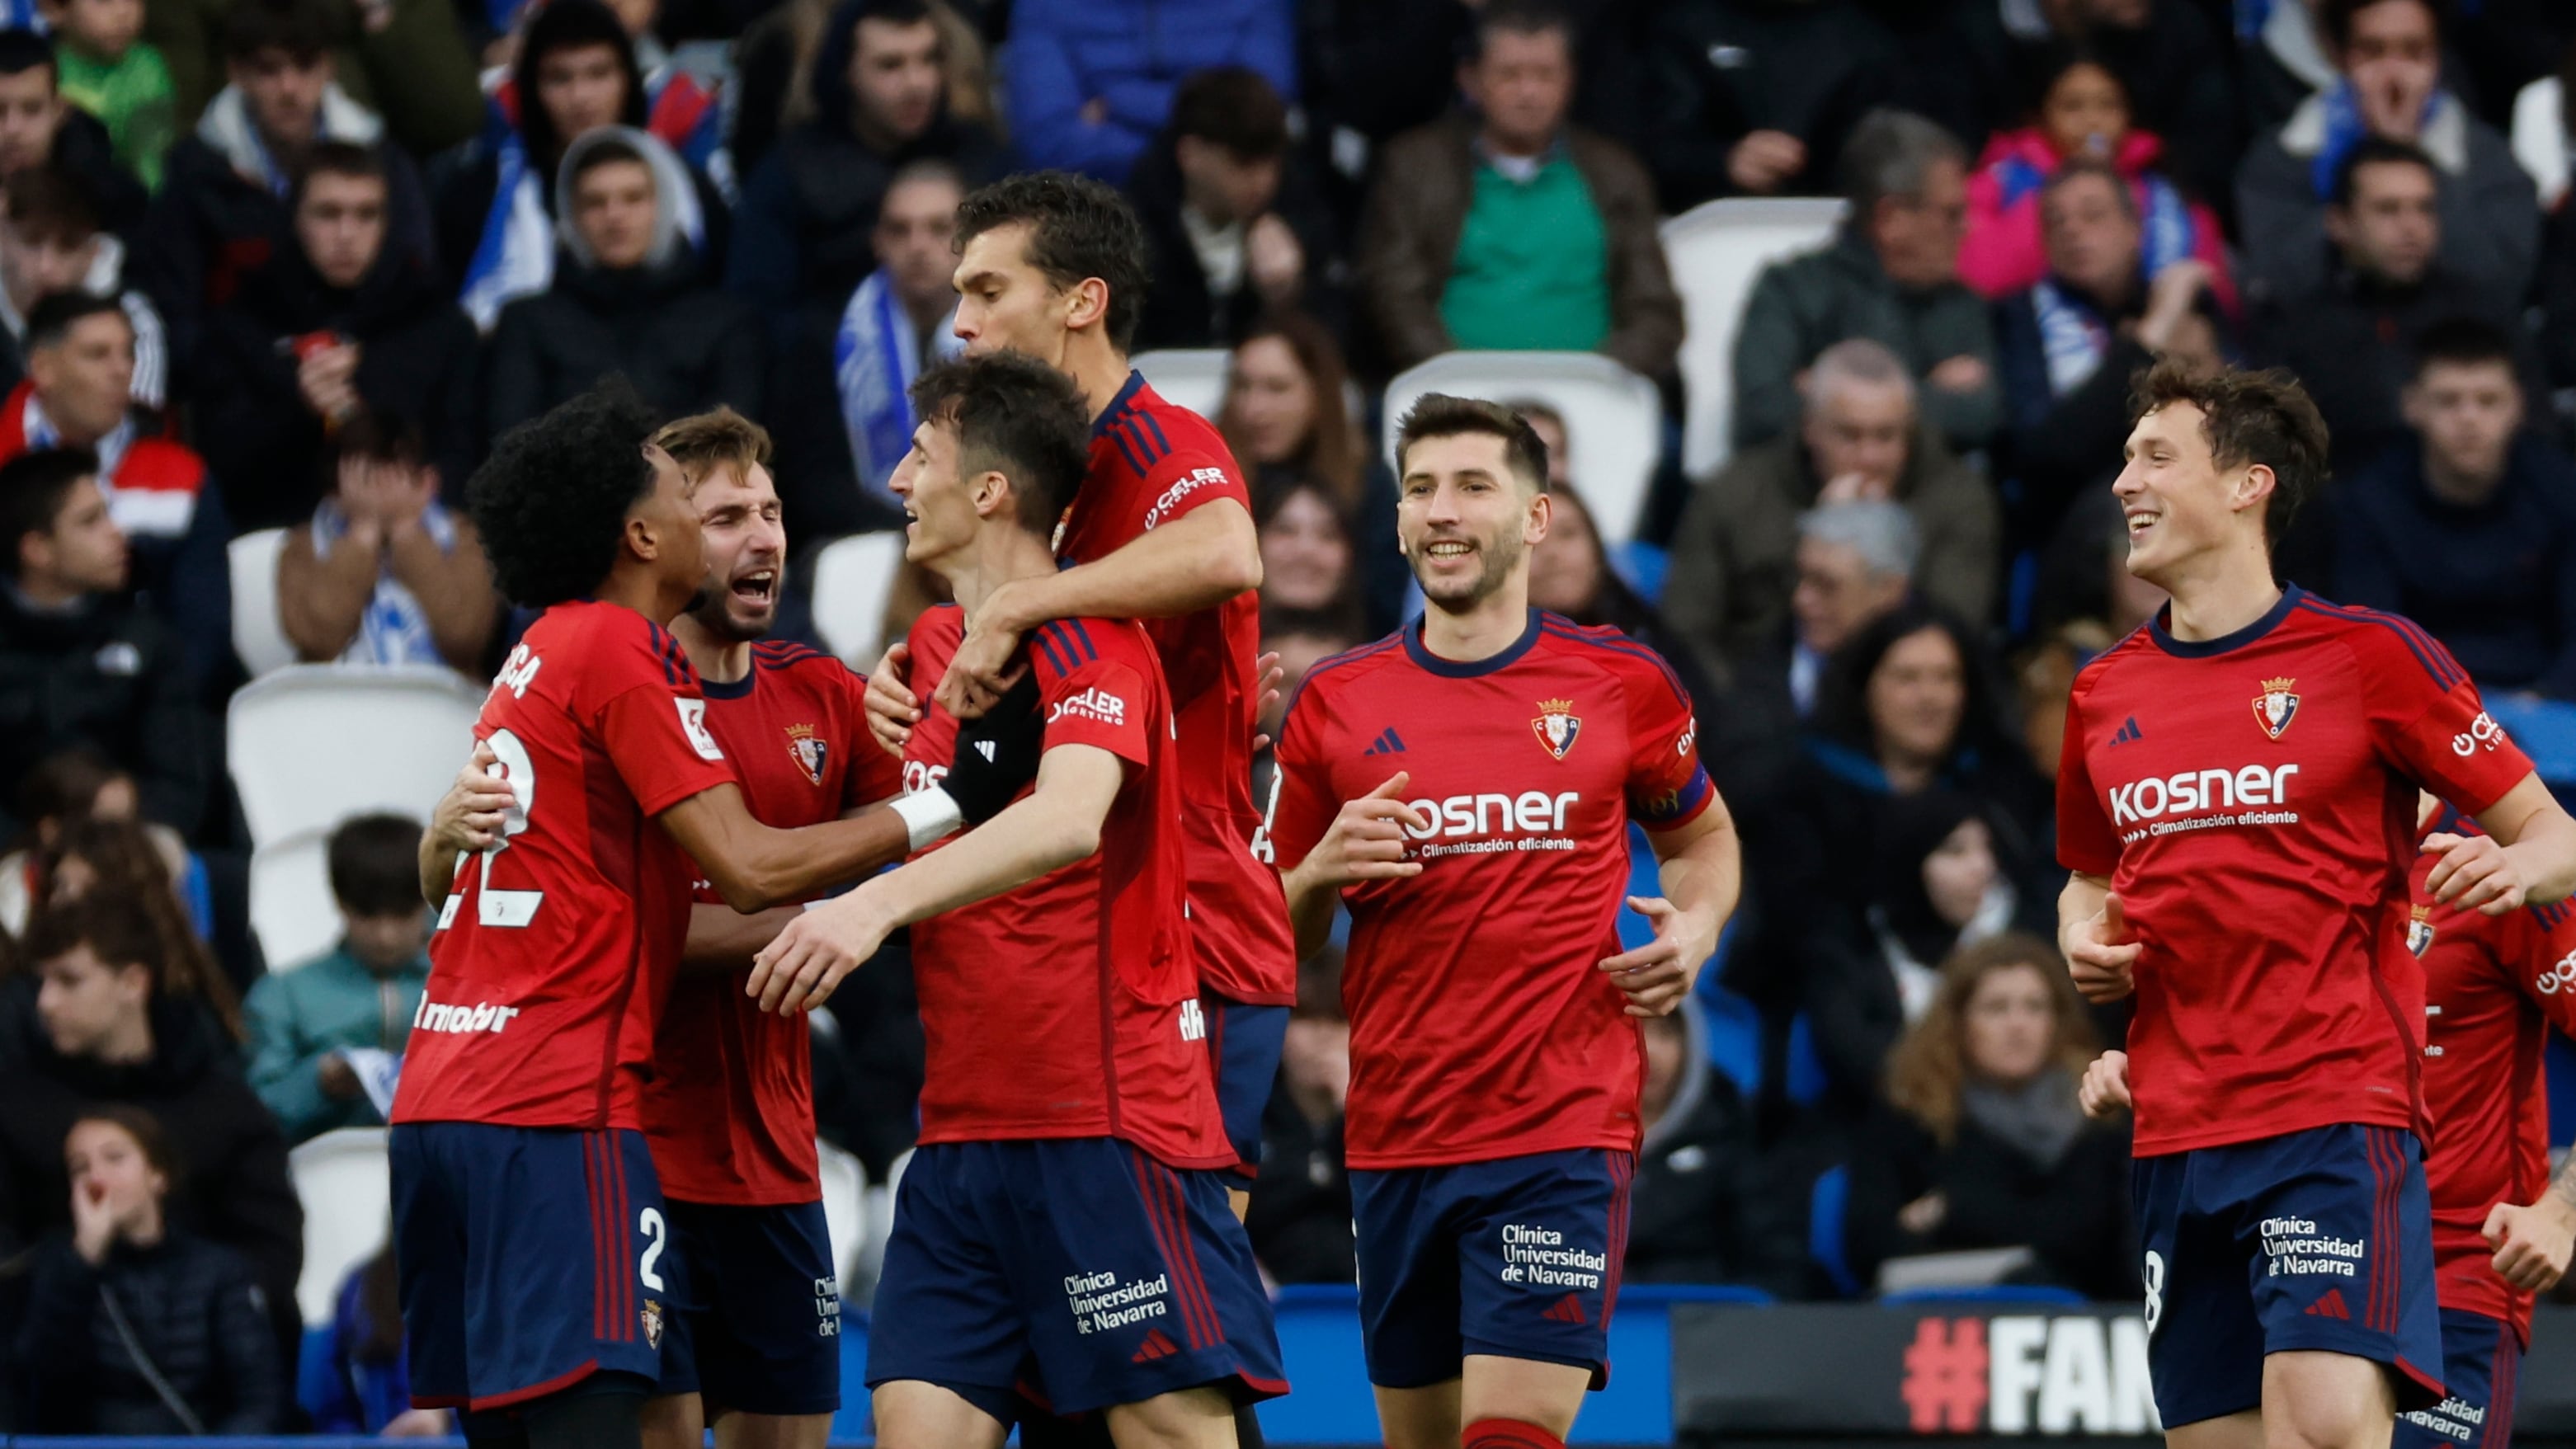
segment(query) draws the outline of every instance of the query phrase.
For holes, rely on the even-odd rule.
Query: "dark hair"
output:
[[[2360,12],[2392,0],[2323,0],[2318,16],[2319,26],[2331,50],[2340,51],[2350,44],[2355,19]],[[2411,0],[2428,13],[2438,41],[2443,32],[2445,19],[2441,5],[2434,0]]]
[[[332,37],[330,22],[317,0],[236,0],[225,23],[223,45],[227,62],[249,64],[263,51],[284,50],[298,66],[309,66],[329,55]]]
[[[1173,99],[1170,123],[1173,135],[1207,141],[1243,161],[1272,160],[1286,153],[1290,140],[1287,108],[1273,85],[1258,72],[1242,65],[1224,65],[1197,71],[1181,81]]]
[[[1837,164],[1838,187],[1851,204],[1846,226],[1866,227],[1874,216],[1879,201],[1890,198],[1912,199],[1923,193],[1931,168],[1944,158],[1965,167],[1969,159],[1956,137],[1937,123],[1912,112],[1884,107],[1871,110],[1856,123]]]
[[[581,178],[602,166],[617,163],[635,164],[644,167],[650,180],[658,189],[661,179],[648,158],[634,145],[619,137],[612,136],[589,144],[584,147],[570,174],[573,184],[577,187]]]
[[[371,179],[389,185],[389,171],[381,151],[370,145],[339,139],[325,139],[317,142],[307,154],[302,175],[296,179],[295,200],[300,205],[305,190],[315,176],[325,174],[360,179]]]
[[[66,1134],[66,1149],[70,1131],[90,1122],[105,1123],[125,1132],[135,1143],[148,1165],[165,1179],[164,1199],[178,1187],[181,1174],[181,1166],[157,1117],[147,1109],[123,1102],[95,1101],[85,1105],[79,1110]]]
[[[1025,259],[1061,291],[1096,277],[1108,286],[1106,329],[1109,342],[1123,354],[1132,342],[1148,278],[1143,233],[1133,209],[1117,190],[1091,177],[1051,170],[1010,176],[975,190],[960,203],[953,245],[961,253],[976,236],[1005,225],[1026,224]]]
[[[1614,567],[1596,512],[1572,485],[1551,491],[1554,501],[1552,518],[1561,519],[1570,511],[1582,515],[1591,539],[1590,552],[1595,572],[1595,591],[1585,607],[1565,613],[1573,623],[1596,627],[1605,625],[1635,637],[1656,625],[1654,611]]]
[[[2439,189],[2440,173],[2438,166],[2424,150],[2414,144],[2377,136],[2368,136],[2356,143],[2334,166],[2328,200],[2333,207],[2349,209],[2356,196],[2359,172],[2364,166],[2406,164],[2421,168]]]
[[[1552,0],[1487,0],[1475,22],[1469,59],[1481,59],[1493,36],[1503,33],[1526,36],[1554,32],[1562,37],[1570,57],[1575,53],[1578,36],[1577,27],[1571,11]]]
[[[2175,404],[2190,403],[2202,412],[2201,431],[2215,462],[2221,468],[2260,464],[2272,469],[2276,482],[2265,509],[2264,526],[2267,542],[2276,548],[2301,507],[2324,488],[2328,475],[2329,429],[2299,380],[2286,369],[2247,370],[2229,367],[2201,371],[2178,359],[2166,359],[2134,379],[2130,413],[2131,425],[2147,414]]]
[[[2436,364],[2460,366],[2496,365],[2515,371],[2514,343],[2503,329],[2476,317],[2456,316],[2432,322],[2421,331],[2415,340],[2416,374]]]
[[[1527,421],[1513,409],[1500,403],[1428,392],[1417,398],[1400,422],[1395,451],[1400,485],[1411,447],[1424,440],[1472,434],[1490,435],[1504,441],[1507,465],[1516,478],[1541,494],[1549,491],[1546,447]]]
[[[504,596],[523,607],[542,608],[590,593],[607,577],[618,557],[627,512],[654,487],[654,473],[642,450],[654,427],[653,416],[620,374],[504,434],[467,486],[468,508]]]
[[[1346,637],[1356,641],[1366,636],[1359,524],[1354,510],[1316,477],[1296,478],[1280,486],[1257,487],[1253,498],[1256,532],[1266,530],[1291,501],[1301,496],[1312,497],[1330,516],[1350,557],[1339,588],[1327,602],[1312,608],[1277,608],[1264,601],[1261,615],[1263,632],[1301,632]]]
[[[50,161],[22,170],[6,179],[6,215],[13,228],[31,239],[57,239],[73,244],[103,230],[98,202],[87,183]]]
[[[334,898],[345,913],[363,916],[384,916],[417,911],[423,906],[416,859],[423,829],[418,821],[400,814],[377,813],[356,816],[341,822],[330,835],[327,848],[328,877]]]
[[[1941,964],[1940,987],[1928,1012],[1891,1048],[1886,1065],[1886,1091],[1889,1102],[1922,1124],[1944,1148],[1955,1142],[1969,1073],[1963,1024],[1970,1001],[1987,978],[2007,969],[2035,970],[2048,990],[2055,1027],[2052,1061],[2070,1088],[2093,1058],[2098,1039],[2090,1013],[2078,997],[2062,958],[2050,943],[2026,932],[2008,931],[1960,949]]]
[[[2066,185],[2083,178],[2099,179],[2110,186],[2123,212],[2134,222],[2140,219],[2138,203],[2128,181],[2108,162],[2088,156],[2067,159],[2042,182],[2040,189],[2043,203]]]
[[[28,960],[38,964],[60,958],[84,946],[111,970],[141,965],[150,975],[157,996],[167,975],[162,938],[147,915],[105,889],[94,889],[73,901],[45,904],[35,913],[22,939]]]
[[[23,28],[0,29],[0,75],[16,75],[40,66],[59,77],[54,55],[48,40],[34,31]]]
[[[1345,389],[1349,373],[1338,342],[1325,325],[1303,312],[1271,312],[1261,317],[1234,342],[1232,350],[1238,356],[1248,344],[1274,337],[1288,348],[1306,376],[1313,399],[1313,415],[1308,433],[1292,463],[1306,479],[1330,491],[1341,509],[1356,512],[1363,497],[1368,465],[1368,446],[1351,419]],[[1234,398],[1230,373],[1228,388],[1216,422],[1239,461],[1250,464],[1232,406]]]
[[[428,455],[424,436],[417,423],[405,415],[364,408],[339,428],[333,439],[335,457],[340,459],[357,458],[415,469],[425,465]]]
[[[20,780],[15,803],[19,817],[26,823],[28,840],[35,841],[37,824],[50,820],[59,823],[89,817],[98,793],[114,780],[132,777],[94,746],[83,744],[61,749],[43,758]]]
[[[132,328],[119,299],[75,289],[53,294],[38,302],[28,313],[23,346],[30,353],[61,344],[76,324],[92,316],[113,314]]]
[[[2004,690],[1972,630],[1948,610],[1918,599],[1910,599],[1859,629],[1827,662],[1819,683],[1812,723],[1823,737],[1875,757],[1876,738],[1868,707],[1869,681],[1897,642],[1930,629],[1948,636],[1960,659],[1965,697],[1959,723],[1942,766],[1946,769],[1976,754],[1988,766],[1999,762],[1988,755],[2018,760],[2022,754],[2003,719]]]
[[[517,128],[530,156],[550,170],[574,137],[559,135],[540,98],[539,78],[542,61],[554,51],[600,46],[613,49],[626,85],[619,122],[642,129],[648,118],[644,81],[630,38],[613,10],[599,0],[547,0],[527,26],[512,75],[518,111]]]
[[[20,577],[22,540],[31,533],[52,533],[73,487],[83,478],[95,477],[99,468],[95,454],[85,448],[52,448],[31,451],[0,465],[0,540],[5,540],[5,556],[0,556],[0,567],[11,580]]]
[[[1001,471],[1010,481],[1021,526],[1044,537],[1050,535],[1088,470],[1090,412],[1073,380],[1046,364],[1018,354],[1001,352],[947,361],[924,372],[909,391],[916,417],[957,430],[962,472]]]
[[[78,899],[106,901],[150,930],[155,941],[155,979],[158,992],[202,1000],[232,1041],[245,1040],[237,994],[187,914],[153,828],[131,820],[103,820],[93,817],[68,823],[50,853],[55,869],[66,859],[82,860],[96,880]]]
[[[857,55],[857,31],[861,22],[872,20],[895,26],[937,25],[937,18],[925,0],[845,0],[832,11],[816,47],[808,74],[816,122],[827,134],[840,135],[850,131],[855,97],[848,78]]]

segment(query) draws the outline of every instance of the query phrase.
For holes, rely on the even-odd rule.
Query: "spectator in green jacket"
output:
[[[62,96],[106,124],[117,163],[139,175],[148,187],[158,188],[164,155],[177,136],[173,77],[157,47],[140,39],[146,9],[140,0],[41,0],[42,12],[55,33],[57,82]]]
[[[427,912],[419,896],[416,857],[421,825],[397,814],[357,816],[340,824],[328,843],[328,874],[345,930],[338,947],[309,962],[266,976],[255,985],[246,1004],[251,1040],[250,1082],[293,1144],[335,1128],[381,1124],[349,1054],[362,1048],[401,1054],[430,972],[425,947]]]

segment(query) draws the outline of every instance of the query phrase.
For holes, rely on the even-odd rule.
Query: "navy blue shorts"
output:
[[[1087,1139],[944,1143],[917,1148],[901,1182],[870,1325],[868,1384],[914,1379],[947,1387],[1008,1422],[1014,1392],[1058,1415],[1087,1412],[1201,1385],[1225,1386],[1243,1403],[1287,1392],[1271,1311],[1242,1228],[1231,1213],[1219,1171],[1173,1169],[1121,1140]]]
[[[2132,1177],[2142,1244],[2151,1371],[2160,1417],[2167,1428],[2260,1407],[2263,1358],[2274,1351],[2326,1351],[2389,1365],[2401,1412],[2439,1402],[2443,1356],[2427,1195],[2418,1140],[2405,1130],[2345,1124],[2137,1160]]]
[[[2511,1324],[2487,1315],[2445,1308],[2440,1312],[2445,1396],[2439,1405],[2398,1415],[2391,1449],[2509,1449],[2523,1347]]]
[[[1210,992],[1202,987],[1201,997],[1207,1022],[1206,1038],[1227,1138],[1238,1158],[1234,1173],[1246,1179],[1257,1178],[1260,1161],[1261,1124],[1281,1062],[1290,1007],[1278,1005],[1249,1005]]]
[[[413,1402],[418,1407],[501,1408],[567,1388],[595,1372],[614,1371],[655,1379],[671,1309],[683,1297],[657,1180],[644,1139],[637,1131],[528,1128],[459,1122],[396,1124],[388,1134],[393,1230]]]
[[[1617,1294],[1627,1235],[1632,1153],[1583,1148],[1443,1167],[1351,1171],[1364,1347],[1370,1381],[1387,1388],[1419,1388],[1461,1377],[1463,1356],[1477,1354],[1588,1367],[1596,1390],[1609,1378],[1607,1327]]]
[[[829,1414],[840,1408],[840,1300],[829,1235],[821,1203],[745,1207],[672,1201],[668,1203],[675,1253],[683,1262],[688,1295],[667,1327],[658,1393],[669,1395],[700,1393],[710,1420],[727,1411],[784,1416]]]

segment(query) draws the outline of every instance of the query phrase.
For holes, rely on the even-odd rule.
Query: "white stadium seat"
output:
[[[397,811],[425,820],[472,751],[471,731],[486,692],[450,671],[430,666],[378,667],[297,664],[258,678],[233,695],[227,714],[227,761],[255,847],[282,840],[298,831],[325,830],[350,815],[373,810]]]
[[[843,1296],[850,1293],[854,1267],[860,1263],[868,1244],[867,1220],[864,1203],[866,1180],[864,1167],[854,1155],[818,1138],[817,1145],[822,1204],[830,1242],[832,1260]]]
[[[248,874],[249,916],[271,974],[293,969],[333,947],[342,926],[329,883],[327,861],[329,829],[309,829],[260,846],[252,853]]]
[[[228,544],[233,646],[246,671],[255,678],[296,662],[296,652],[284,633],[279,613],[277,571],[288,530],[273,528],[246,533]]]
[[[1724,462],[1730,450],[1733,354],[1747,298],[1762,269],[1773,261],[1830,243],[1847,204],[1836,198],[1741,198],[1710,201],[1662,224],[1661,236],[1671,274],[1683,301],[1686,330],[1678,361],[1686,398],[1683,449],[1683,472],[1697,482]]]
[[[1227,387],[1231,354],[1225,349],[1167,349],[1136,354],[1130,363],[1164,399],[1190,410],[1212,423],[1216,421]]]
[[[381,1128],[348,1128],[327,1132],[292,1149],[289,1172],[303,1209],[304,1254],[297,1290],[298,1308],[307,1327],[327,1326],[333,1320],[336,1295],[350,1272],[373,1256],[387,1242],[390,1220],[390,1193],[386,1130]]]
[[[1572,477],[1595,518],[1604,542],[1614,548],[1635,536],[1661,448],[1661,407],[1653,384],[1610,359],[1593,353],[1479,351],[1443,353],[1399,375],[1387,387],[1384,412],[1384,442],[1390,468],[1395,464],[1394,443],[1402,415],[1422,393],[1437,392],[1503,403],[1533,399],[1553,406],[1566,418]]]
[[[820,550],[813,560],[812,608],[816,630],[828,648],[846,663],[861,669],[873,668],[883,646],[880,639],[889,594],[902,566],[905,535],[900,531],[858,534],[835,540]]]

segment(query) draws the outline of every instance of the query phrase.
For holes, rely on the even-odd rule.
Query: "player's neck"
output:
[[[748,675],[752,666],[751,641],[720,636],[710,630],[692,613],[685,611],[671,620],[670,631],[682,646],[701,682],[724,684],[737,683]]]
[[[1060,369],[1073,379],[1083,394],[1090,415],[1095,421],[1110,407],[1126,384],[1132,368],[1128,357],[1096,332],[1080,332],[1068,336]]]
[[[1463,611],[1456,613],[1434,602],[1424,610],[1423,645],[1435,657],[1462,663],[1478,662],[1500,653],[1519,641],[1530,625],[1526,572]]]
[[[2249,548],[2238,548],[2190,562],[2168,580],[2159,580],[2172,596],[2168,633],[2179,642],[2201,642],[2223,638],[2257,622],[2281,600],[2283,590],[2274,578],[2268,554],[2258,540]]]
[[[668,627],[688,604],[688,594],[673,597],[673,592],[649,565],[622,557],[593,595],[598,601],[621,605],[641,614],[657,625]]]
[[[955,601],[971,619],[991,593],[1005,583],[1019,579],[1052,575],[1059,567],[1044,538],[1023,528],[997,523],[980,529],[972,546],[933,563],[931,567],[949,581]]]

